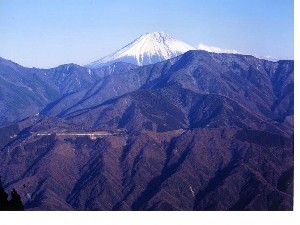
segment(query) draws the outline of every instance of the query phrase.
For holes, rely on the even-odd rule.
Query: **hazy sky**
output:
[[[271,56],[281,59],[293,59],[294,24],[293,17],[293,0],[145,0],[30,0],[0,0],[0,56],[28,67],[39,67],[48,68],[71,62],[83,65],[100,58],[119,49],[144,33],[155,31],[163,31],[195,47],[200,43],[226,49],[230,49],[258,56]]]

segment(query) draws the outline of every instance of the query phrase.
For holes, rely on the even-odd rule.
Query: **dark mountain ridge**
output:
[[[187,129],[211,127],[229,126],[252,129],[259,129],[282,134],[290,135],[291,130],[287,129],[286,125],[280,124],[274,125],[271,119],[251,111],[229,98],[215,94],[198,94],[191,91],[175,85],[164,88],[156,89],[141,89],[107,101],[99,105],[69,114],[64,119],[87,126],[94,129],[113,129],[124,128],[129,131],[136,132],[136,131],[149,130],[157,132],[162,132],[180,129]],[[85,118],[89,118],[88,122]]]
[[[293,197],[293,139],[263,131],[244,129],[234,127],[198,128],[186,130],[174,130],[166,132],[156,132],[144,130],[139,133],[132,134],[125,132],[109,136],[99,136],[93,139],[89,135],[81,136],[61,134],[61,128],[56,128],[58,121],[54,118],[38,117],[34,120],[26,120],[19,124],[20,129],[16,137],[9,145],[5,145],[0,152],[1,173],[5,181],[5,188],[16,188],[20,194],[27,210],[210,210],[291,210]],[[64,125],[66,129],[70,129],[73,125],[69,124]]]

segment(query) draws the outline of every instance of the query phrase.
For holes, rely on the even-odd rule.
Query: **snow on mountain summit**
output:
[[[195,48],[183,42],[178,40],[163,32],[153,32],[151,33],[147,33],[141,36],[126,46],[122,48],[114,53],[100,59],[87,65],[87,67],[92,68],[97,68],[102,66],[111,64],[115,62],[120,61],[135,64],[140,66],[144,65],[151,64],[172,58],[182,54],[190,50],[195,50]]]

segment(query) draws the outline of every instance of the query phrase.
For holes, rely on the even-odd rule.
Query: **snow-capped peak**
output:
[[[183,42],[178,40],[163,32],[154,32],[150,33],[147,33],[141,36],[126,46],[115,52],[90,64],[86,66],[92,68],[97,68],[106,65],[119,61],[135,64],[140,66],[154,63],[169,59],[175,57],[184,53],[190,50],[195,50],[195,48]]]

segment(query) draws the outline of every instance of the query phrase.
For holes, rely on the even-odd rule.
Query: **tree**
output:
[[[13,187],[13,191],[11,193],[11,200],[8,200],[8,195],[5,191],[2,185],[2,181],[0,176],[0,211],[23,211],[24,209],[24,207],[20,196],[14,188]]]
[[[9,202],[9,207],[11,210],[20,211],[24,211],[24,207],[20,196],[14,188],[13,187],[13,191],[11,193],[11,200]]]
[[[7,194],[2,186],[2,181],[0,176],[0,211],[3,211],[8,210],[9,206],[8,201],[8,194]]]

